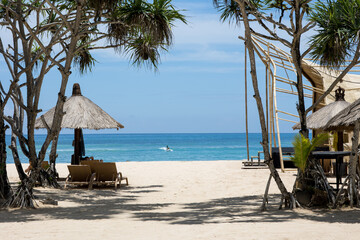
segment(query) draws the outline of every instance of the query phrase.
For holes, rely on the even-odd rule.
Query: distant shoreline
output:
[[[86,133],[85,131],[84,134],[89,135],[157,135],[176,134],[218,134],[247,134],[244,132],[224,133],[218,132],[210,133],[125,133],[121,132],[107,133],[95,132],[99,130],[86,130],[85,128]],[[48,134],[44,133],[35,133],[36,136],[45,136]],[[60,131],[60,135],[73,135],[73,133],[61,133]],[[261,134],[261,132],[252,132],[248,134]],[[280,134],[297,134],[297,132],[293,133],[289,132]],[[89,133],[86,131],[95,131],[90,133]],[[6,136],[11,136],[10,134],[6,134]],[[23,135],[26,136],[28,135]]]

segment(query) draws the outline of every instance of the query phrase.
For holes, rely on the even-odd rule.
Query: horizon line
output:
[[[114,135],[119,134],[117,135],[124,134],[246,134],[246,132],[149,132],[151,133],[143,132],[134,132],[126,133],[114,132],[112,133],[85,133],[83,134],[90,135],[97,135],[101,134]],[[280,134],[296,134],[296,132],[283,132]],[[73,133],[60,133],[60,135],[73,135]],[[261,132],[250,132],[247,134],[261,134]],[[48,135],[45,133],[35,133],[35,135]],[[11,134],[4,134],[7,136],[11,136]],[[27,136],[25,133],[24,136]]]

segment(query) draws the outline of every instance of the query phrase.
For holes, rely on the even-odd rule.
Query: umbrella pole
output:
[[[80,141],[81,133],[81,129],[74,129],[74,159],[73,164],[75,165],[79,165],[80,163],[80,155],[81,157],[80,148]]]
[[[338,131],[337,133],[338,137],[337,146],[337,151],[344,151],[343,138],[343,131]],[[343,164],[343,158],[342,156],[338,158],[341,160],[339,161],[340,165]],[[336,169],[337,171],[341,168],[339,167],[340,168]],[[342,173],[338,173],[336,174],[340,174]]]
[[[73,154],[74,160],[73,158],[72,164],[77,165],[81,164],[80,163],[80,159],[81,155],[80,148],[81,128],[75,128],[74,131],[74,156]],[[73,86],[72,96],[82,96],[80,86],[79,84],[75,83]]]
[[[344,150],[343,145],[343,131],[338,131],[337,134],[338,135],[337,148],[338,151],[342,151]]]

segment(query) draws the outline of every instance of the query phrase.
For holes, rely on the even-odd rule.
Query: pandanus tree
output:
[[[336,86],[351,69],[353,67],[359,63],[360,51],[360,42],[359,38],[360,22],[360,1],[356,0],[344,0],[336,1],[328,0],[326,1],[317,1],[313,6],[311,11],[310,18],[316,25],[316,32],[311,39],[309,52],[313,59],[319,61],[320,65],[337,69],[341,66],[346,66],[335,80],[324,93],[324,94],[319,97],[315,103],[306,110],[307,113],[315,108]],[[347,60],[351,61],[347,64]]]
[[[317,23],[318,31],[311,40],[313,47],[311,54],[313,58],[319,61],[321,65],[330,66],[337,69],[346,64],[346,60],[351,60],[349,66],[343,71],[341,75],[348,72],[348,67],[359,63],[360,51],[360,0],[339,0],[337,1],[329,0],[325,2],[319,1],[315,6],[316,12],[312,13],[311,18]],[[359,173],[358,148],[359,124],[355,123],[352,147],[352,154],[350,157],[349,174],[342,188],[347,187],[348,198],[351,206],[355,205],[360,206],[359,195]],[[339,191],[337,195],[335,205],[337,205],[341,202],[345,202],[344,199],[343,191]],[[337,79],[332,84],[328,90],[336,85],[341,79]]]
[[[11,148],[21,182],[18,188],[8,200],[8,206],[17,207],[34,207],[33,195],[32,190],[42,171],[40,167],[49,146],[53,142],[50,157],[51,169],[50,174],[55,175],[56,143],[61,127],[62,118],[64,114],[63,105],[66,100],[65,93],[72,68],[75,67],[84,72],[94,66],[95,60],[90,52],[101,49],[113,49],[117,52],[126,54],[134,64],[157,68],[161,51],[167,49],[172,43],[172,28],[176,21],[186,23],[185,17],[172,4],[170,0],[155,0],[151,2],[139,0],[14,0],[1,0],[0,5],[1,25],[5,27],[13,39],[6,50],[0,41],[0,51],[4,58],[12,79],[6,92],[2,86],[2,92],[6,99],[11,99],[14,107],[13,116],[3,116],[12,129]],[[35,121],[40,111],[39,107],[40,95],[44,81],[50,81],[46,77],[50,71],[58,71],[60,76],[59,91],[53,119],[51,126],[44,122],[47,129],[47,135],[39,151],[35,146]],[[18,152],[17,139],[22,152],[29,159],[32,169],[29,176],[24,174]],[[24,117],[26,120],[26,130],[23,134]]]
[[[337,33],[336,30],[327,30],[330,24],[332,29],[344,23],[354,27],[356,20],[356,11],[355,0],[351,1],[338,1],[338,7],[344,4],[342,11],[351,17],[347,20],[337,24],[333,20],[340,21],[339,12],[331,12],[325,8],[332,2],[313,4],[311,0],[293,0],[289,1],[275,0],[214,0],[215,5],[222,13],[221,17],[223,21],[230,19],[243,26],[245,34],[240,38],[245,40],[245,44],[249,55],[251,70],[251,74],[262,132],[262,143],[265,161],[269,167],[271,175],[275,180],[282,194],[282,198],[289,202],[289,207],[294,207],[299,204],[293,196],[296,196],[296,187],[291,194],[286,189],[273,165],[269,152],[268,139],[268,131],[266,127],[263,107],[260,94],[259,93],[254,50],[251,38],[252,34],[269,40],[279,42],[289,49],[296,72],[297,79],[295,84],[298,94],[298,102],[296,107],[300,118],[300,132],[304,137],[308,138],[308,130],[306,124],[306,114],[316,106],[333,90],[336,85],[352,67],[356,64],[358,57],[358,44],[354,44],[353,38],[345,38],[342,36],[349,36],[349,31],[345,31],[341,28],[341,33]],[[355,51],[353,60],[337,78],[334,82],[314,104],[307,109],[305,107],[303,84],[302,59],[311,52],[315,59],[319,59],[320,53],[326,53],[325,48],[332,47],[341,47],[336,45],[349,46]],[[321,183],[318,187],[328,189],[328,200],[333,203],[334,199],[332,190],[318,162],[312,161],[305,170],[308,177],[315,179],[320,179]],[[313,41],[309,44],[308,48],[302,51],[301,40],[304,34],[308,33],[310,29],[314,28],[318,23],[319,34],[314,37]],[[328,53],[328,57],[337,58],[334,49]],[[251,23],[261,28],[261,30],[253,30]],[[330,38],[338,42],[337,44],[330,42]],[[263,208],[265,208],[266,198],[265,193]],[[352,6],[353,10],[344,10]],[[333,8],[332,11],[340,11]],[[350,52],[345,52],[345,56]],[[307,161],[312,160],[308,157]],[[322,63],[328,63],[323,60]],[[278,18],[275,17],[277,12]],[[298,176],[302,176],[300,172]]]

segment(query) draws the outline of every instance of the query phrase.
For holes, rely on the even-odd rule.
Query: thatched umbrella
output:
[[[346,101],[345,100],[345,90],[339,87],[335,92],[335,95],[336,101],[325,106],[308,116],[306,120],[307,122],[307,127],[314,130],[319,129],[324,129],[327,123],[337,114],[344,109],[350,105],[350,103]],[[343,150],[343,133],[340,129],[340,131],[338,131],[338,150]],[[296,129],[300,129],[300,123],[297,123],[291,128]]]
[[[79,84],[73,84],[73,89],[72,96],[66,100],[63,110],[65,114],[62,119],[61,128],[67,128],[74,129],[74,162],[75,164],[79,164],[79,162],[82,150],[83,150],[81,146],[83,143],[82,141],[81,143],[82,129],[91,129],[100,130],[98,129],[124,128],[124,126],[118,122],[89,99],[83,96],[82,96]],[[35,125],[36,129],[42,128],[46,128],[41,118],[43,117],[47,125],[51,127],[55,110],[55,106],[36,120]]]

